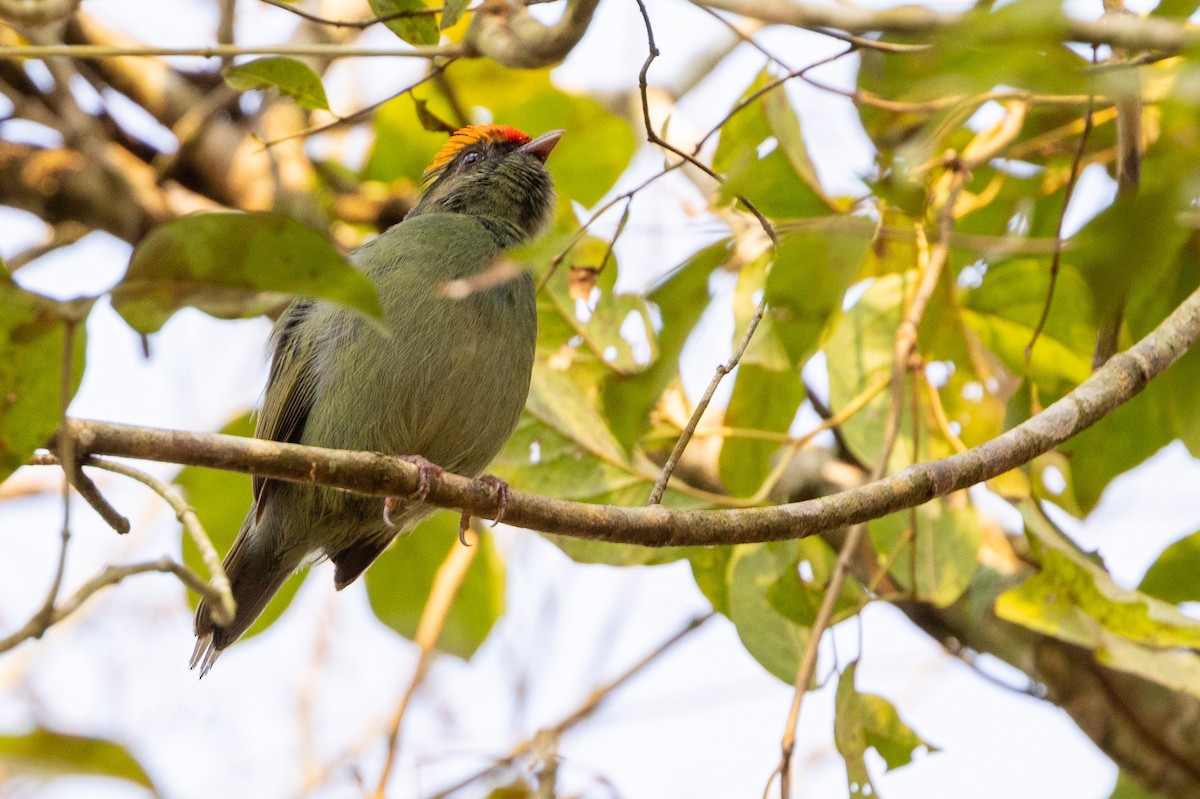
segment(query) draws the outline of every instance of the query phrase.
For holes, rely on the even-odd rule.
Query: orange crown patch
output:
[[[517,129],[507,125],[487,124],[485,125],[470,125],[456,131],[438,151],[429,167],[425,170],[423,178],[427,181],[431,179],[456,157],[465,148],[476,142],[513,142],[519,144],[524,144],[530,141],[530,136]]]

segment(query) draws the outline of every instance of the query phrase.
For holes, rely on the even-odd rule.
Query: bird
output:
[[[334,583],[338,591],[352,583],[401,534],[436,510],[422,502],[431,476],[443,469],[467,477],[478,477],[515,430],[529,391],[537,332],[534,280],[527,270],[514,268],[505,251],[533,239],[550,222],[555,204],[553,183],[545,163],[564,132],[556,129],[534,138],[508,125],[486,124],[463,127],[448,138],[424,173],[421,197],[404,219],[349,254],[349,261],[372,281],[382,306],[382,325],[332,302],[307,298],[295,299],[276,322],[270,339],[271,365],[255,435],[259,438],[329,448],[377,452],[414,461],[421,467],[420,489],[411,497],[382,499],[329,488],[254,477],[252,505],[223,564],[237,608],[230,624],[217,625],[209,601],[200,601],[194,618],[196,644],[190,663],[205,677],[222,651],[242,635],[293,571],[312,559],[328,558],[335,566]]]

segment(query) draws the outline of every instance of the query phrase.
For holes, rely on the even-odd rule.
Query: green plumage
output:
[[[543,160],[561,133],[556,132],[529,143],[484,141],[475,149],[467,148],[439,173],[414,211],[403,221],[352,253],[350,260],[374,282],[383,308],[383,327],[333,303],[305,300],[294,302],[275,325],[272,369],[257,430],[258,437],[323,447],[421,456],[449,471],[469,477],[479,475],[515,430],[528,391],[536,337],[535,289],[527,271],[495,281],[485,279],[502,264],[505,250],[533,236],[549,215],[554,200]],[[433,511],[423,504],[402,503],[386,522],[381,499],[324,488],[255,478],[254,503],[225,562],[238,608],[230,626],[216,627],[205,602],[197,608],[195,664],[205,673],[219,653],[246,630],[289,574],[315,553],[329,557],[336,565],[335,583],[339,589],[352,582],[397,535]],[[481,153],[463,165],[467,152]]]

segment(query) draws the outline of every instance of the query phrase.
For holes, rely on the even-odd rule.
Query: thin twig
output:
[[[1088,140],[1093,129],[1093,114],[1095,95],[1090,95],[1084,117],[1084,126],[1075,151],[1067,183],[1065,187],[1061,211],[1056,224],[1054,240],[1056,245],[1051,260],[1047,293],[1039,319],[1031,338],[1024,351],[1026,363],[1031,360],[1033,348],[1043,332],[1049,316],[1059,275],[1062,250],[1062,233],[1066,214],[1081,172],[1081,167]]]
[[[1200,292],[1189,294],[1159,325],[1128,350],[1118,354],[1062,398],[1008,430],[964,452],[910,466],[899,473],[818,498],[767,507],[712,510],[675,510],[661,506],[639,507],[600,505],[552,498],[512,489],[505,521],[510,525],[583,539],[654,547],[727,545],[799,539],[876,518],[979,484],[1027,463],[1092,426],[1138,394],[1200,339]],[[413,493],[419,486],[419,467],[395,458],[367,452],[343,451],[211,433],[199,433],[69,419],[57,438],[70,438],[81,452],[167,462],[255,474],[307,485],[322,485],[380,498]],[[495,512],[495,493],[490,485],[446,472],[429,490],[425,503],[489,518]]]
[[[517,760],[533,752],[548,738],[555,741],[580,722],[591,716],[603,702],[685,637],[716,615],[712,611],[692,619],[679,630],[650,652],[615,678],[594,689],[581,705],[554,725],[540,730],[534,735],[517,746],[506,756],[471,776],[436,794],[432,799],[445,799],[471,784],[500,770],[511,767]]]
[[[98,575],[82,585],[71,597],[61,604],[50,609],[47,621],[42,618],[42,612],[37,614],[19,630],[0,640],[0,653],[7,652],[27,639],[40,637],[48,628],[58,623],[76,611],[93,595],[105,587],[117,584],[128,577],[149,572],[172,573],[189,587],[203,594],[211,591],[207,583],[193,571],[164,555],[155,561],[123,566],[107,566]]]
[[[219,624],[227,624],[233,620],[235,607],[228,578],[224,570],[221,559],[194,510],[183,499],[176,488],[149,474],[124,463],[90,455],[80,462],[81,466],[103,469],[136,480],[151,489],[171,506],[184,529],[195,544],[210,575],[210,581],[206,582],[198,577],[185,581],[213,605],[214,618]],[[61,462],[55,455],[40,455],[31,460],[32,465],[55,465]]]
[[[361,30],[382,23],[398,19],[426,16],[434,16],[444,13],[447,7],[428,7],[404,10],[362,20],[335,20],[323,17],[304,10],[293,3],[289,3],[282,0],[259,0],[266,4],[286,11],[314,23],[335,27],[351,28]],[[526,6],[556,2],[558,0],[522,0],[522,4]],[[479,3],[464,10],[464,13],[471,13],[483,7],[484,3]]]
[[[718,366],[713,378],[672,450],[646,503],[652,505],[659,504],[670,480],[671,476],[722,379],[735,368],[745,351],[767,308],[765,296],[749,321],[745,334],[728,362]],[[644,22],[648,46],[648,55],[639,72],[639,88],[644,124],[648,141],[673,153],[720,182],[721,178],[718,174],[691,154],[687,153],[659,137],[653,126],[650,114],[648,92],[648,70],[660,53],[656,45],[652,26],[644,0],[636,0]],[[772,225],[753,203],[739,194],[737,199],[757,218],[764,231],[774,244],[778,244],[778,237]]]
[[[466,540],[462,546],[454,545],[436,572],[430,593],[421,614],[413,641],[420,648],[420,655],[411,680],[389,722],[385,761],[373,795],[374,799],[384,799],[388,781],[394,766],[399,748],[400,732],[404,716],[417,690],[422,683],[432,662],[435,647],[444,627],[451,607],[460,589],[477,551],[478,534],[471,528],[463,533]]]
[[[853,46],[845,50],[807,65],[803,68],[792,70],[743,98],[736,103],[725,116],[712,126],[708,132],[696,143],[693,153],[698,153],[705,142],[725,125],[735,115],[756,101],[761,97],[790,80],[796,78],[804,79],[809,71],[836,61],[857,51]]]
[[[97,486],[83,471],[79,463],[69,464],[64,463],[63,468],[70,471],[70,483],[80,496],[84,498],[103,520],[119,534],[129,534],[131,527],[129,520],[114,508],[102,494]]]
[[[924,245],[923,227],[918,223],[913,226],[917,238],[920,280],[897,331],[891,383],[892,394],[882,448],[871,475],[871,481],[878,481],[885,474],[899,427],[904,378],[917,342],[917,329],[948,257],[956,199],[969,178],[972,169],[992,158],[1014,139],[1023,125],[1026,105],[1019,102],[1010,105],[1005,120],[993,130],[978,135],[951,164],[939,214],[939,237],[932,249]],[[781,744],[781,759],[776,772],[780,777],[782,798],[790,796],[790,768],[800,710],[815,669],[820,640],[831,620],[847,574],[866,533],[866,523],[857,523],[851,527],[841,547],[797,671],[792,703]],[[913,411],[914,426],[918,414]],[[914,462],[918,462],[914,445]]]
[[[246,55],[311,56],[331,59],[353,57],[403,57],[422,58],[457,57],[471,54],[463,44],[412,46],[405,48],[378,48],[336,44],[285,45],[225,45],[217,44],[200,47],[171,48],[142,46],[76,45],[25,45],[4,47],[3,53],[6,58],[29,58],[44,59],[57,57],[82,58],[193,56],[207,58],[222,58]]]
[[[647,505],[659,504],[666,489],[671,477],[695,431],[701,418],[708,407],[722,379],[734,369],[744,354],[767,308],[765,296],[759,303],[747,326],[746,330],[730,358],[725,363],[718,365],[713,377],[676,442],[648,499]]]
[[[539,293],[544,289],[561,264],[585,236],[595,222],[604,214],[620,203],[629,201],[642,190],[666,175],[680,168],[688,162],[681,160],[666,165],[658,172],[645,179],[633,188],[612,198],[597,208],[572,236],[565,247],[551,262],[546,272],[539,281],[537,288]]]
[[[357,122],[383,105],[397,98],[410,93],[419,86],[442,75],[448,66],[456,61],[458,57],[452,57],[447,59],[433,62],[427,74],[410,85],[376,102],[326,123],[324,123],[269,140],[260,142],[265,149],[296,138],[311,136]]]

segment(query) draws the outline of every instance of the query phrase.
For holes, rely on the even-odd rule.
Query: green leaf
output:
[[[823,599],[826,584],[837,556],[822,540],[814,538],[800,540],[768,544],[750,544],[732,547],[727,570],[726,612],[748,652],[773,675],[790,684],[794,682],[800,659],[809,640],[811,628]],[[856,612],[861,605],[862,590],[848,581],[839,597],[834,612],[834,623]],[[801,579],[800,564],[806,564],[812,575],[812,581]]]
[[[59,303],[22,289],[5,274],[0,272],[0,482],[29,459],[35,449],[45,446],[59,424],[64,399],[61,395],[62,367],[67,338],[64,318],[79,319],[73,326],[71,377],[70,393],[73,397],[83,375],[86,346],[85,318],[92,301],[83,299],[76,304]]]
[[[735,114],[723,125],[713,161],[714,169],[725,176],[719,195],[724,203],[739,195],[745,196],[769,217],[809,217],[828,213],[832,206],[822,188],[807,152],[799,122],[781,84],[767,91]],[[766,88],[774,79],[764,69],[741,97],[742,101]]]
[[[289,218],[269,213],[206,213],[176,219],[154,228],[134,250],[125,278],[112,290],[113,306],[134,329],[142,333],[155,333],[178,309],[191,306],[219,318],[242,318],[256,316],[280,306],[293,296],[314,297],[338,302],[374,318],[382,313],[371,281],[340,255],[324,236]]]
[[[650,360],[657,356],[655,337],[648,300],[641,295],[618,293],[615,289],[618,264],[610,252],[609,241],[592,236],[584,236],[571,247],[568,256],[555,266],[563,252],[575,238],[574,233],[547,237],[515,252],[514,256],[528,263],[535,275],[549,275],[538,297],[539,323],[539,347],[559,366],[591,360],[597,366],[620,375],[631,375],[643,371],[647,364],[635,356],[634,347],[622,330],[632,315],[651,346]],[[585,294],[589,313],[581,322],[579,311],[581,294]]]
[[[988,267],[980,286],[964,293],[962,318],[983,345],[998,356],[1011,373],[1019,375],[1028,373],[1037,387],[1041,401],[1046,404],[1060,398],[1090,376],[1092,352],[1096,339],[1089,288],[1077,270],[1065,264],[1060,267],[1049,316],[1027,363],[1024,354],[1032,339],[1049,293],[1050,277],[1047,262],[1030,259],[1018,259]]]
[[[832,216],[821,229],[796,231],[782,236],[766,281],[765,290],[771,318],[792,365],[799,369],[817,349],[821,341],[841,312],[846,292],[861,275],[871,244],[871,226],[862,220]]]
[[[1118,772],[1117,781],[1112,793],[1108,799],[1170,799],[1165,795],[1148,790],[1140,786],[1133,777],[1128,776],[1124,770]]]
[[[437,23],[433,15],[420,15],[399,17],[387,20],[384,24],[403,41],[413,45],[436,45],[440,37]],[[386,17],[401,12],[423,11],[427,7],[419,0],[369,0],[370,9],[379,17]]]
[[[914,753],[921,748],[936,753],[936,748],[927,743],[902,721],[893,704],[881,696],[858,693],[855,686],[857,660],[848,666],[839,679],[835,702],[835,743],[846,764],[850,797],[863,797],[878,796],[866,765],[865,755],[868,748],[874,748],[884,760],[888,771],[912,763]]]
[[[771,602],[770,593],[773,586],[790,570],[796,570],[799,558],[798,541],[775,544],[752,544],[734,547],[728,570],[728,614],[748,652],[770,673],[787,683],[792,683],[795,679],[800,659],[809,640],[811,621],[807,624],[797,622],[789,615],[780,614]]]
[[[719,547],[693,548],[689,551],[688,560],[697,586],[708,600],[716,612],[729,616],[728,576],[730,560],[737,547],[721,546]]]
[[[469,5],[471,0],[446,0],[443,9],[439,26],[441,30],[447,29],[456,24]]]
[[[1020,504],[1029,539],[1039,562],[1040,570],[1020,585],[999,596],[994,607],[999,617],[1042,633],[1092,650],[1114,650],[1121,658],[1133,651],[1110,639],[1119,638],[1143,648],[1200,648],[1200,621],[1193,620],[1171,605],[1149,596],[1117,585],[1105,569],[1079,551],[1029,500]]]
[[[428,102],[409,93],[385,102],[375,113],[373,126],[375,143],[362,170],[362,179],[387,183],[403,181],[415,186],[421,185],[424,171],[441,145],[446,141],[446,133],[441,130],[430,130],[427,126],[432,117],[442,118],[428,108]]]
[[[1178,603],[1188,601],[1200,601],[1200,580],[1196,579],[1200,572],[1200,531],[1183,538],[1168,546],[1150,567],[1138,588],[1140,592],[1170,603]]]
[[[1151,12],[1152,15],[1184,20],[1192,16],[1200,6],[1196,0],[1161,0]]]
[[[226,67],[221,72],[222,77],[229,86],[239,91],[275,88],[293,99],[304,108],[329,110],[328,102],[320,76],[308,65],[293,58],[273,56]]]
[[[902,317],[903,302],[915,276],[912,272],[885,275],[874,280],[860,299],[849,311],[842,315],[825,344],[830,385],[830,408],[839,409],[880,383],[890,379],[894,357],[895,334]],[[886,390],[876,394],[862,409],[841,425],[843,436],[852,450],[869,462],[877,458],[882,448],[885,423],[891,399]],[[913,443],[910,435],[899,435],[895,441],[890,462],[891,470],[901,469],[913,463]],[[910,402],[904,402],[899,429],[911,431]],[[927,441],[930,426],[923,421],[920,451],[928,457],[931,451]]]
[[[189,504],[193,508],[219,554],[223,555],[231,549],[251,506],[252,492],[250,475],[226,471],[196,467],[188,467],[181,471],[174,482],[183,490]],[[264,610],[243,636],[242,641],[267,629],[286,610],[303,581],[302,577],[292,575],[269,601]],[[183,562],[198,574],[207,575],[207,568],[190,536],[183,534]],[[254,427],[250,413],[231,421],[220,433],[248,437],[253,435]],[[187,593],[189,604],[194,609],[199,601],[199,594],[189,589]]]
[[[894,563],[890,572],[905,591],[913,591],[918,598],[939,607],[946,607],[956,601],[967,588],[978,566],[979,549],[983,541],[983,531],[977,510],[971,505],[953,506],[947,499],[937,499],[918,507],[916,514],[916,531],[911,533],[912,514],[908,512],[895,513],[869,522],[869,531],[876,550]]]
[[[780,434],[787,432],[805,395],[805,389],[798,370],[788,366],[785,359],[781,368],[774,368],[753,362],[740,364],[725,417],[725,424],[731,428]],[[731,496],[753,496],[774,466],[771,459],[780,446],[780,441],[730,434],[724,438],[719,459],[721,482]],[[775,337],[768,324],[766,329],[756,334],[759,350],[765,349]]]
[[[725,426],[739,430],[782,434],[788,430],[805,395],[798,366],[791,362],[778,333],[774,308],[770,308],[761,320],[737,368],[734,385],[724,419]],[[749,496],[754,494],[771,469],[771,456],[779,449],[780,441],[773,439],[732,433],[724,438],[719,458],[720,478],[727,492],[735,496]],[[741,340],[756,311],[771,259],[769,251],[739,270],[733,303],[735,321],[734,346]]]
[[[107,777],[127,781],[156,793],[155,786],[141,765],[125,748],[114,742],[96,738],[58,733],[42,727],[25,734],[0,736],[0,767],[7,777],[29,777],[41,779],[69,776],[88,776]]]
[[[406,638],[413,638],[433,586],[436,573],[458,542],[459,514],[440,510],[412,531],[399,537],[365,574],[366,586],[372,609],[380,621]],[[437,645],[438,650],[466,659],[470,658],[487,637],[505,607],[505,565],[497,550],[492,536],[483,535],[474,544],[477,548],[461,586],[451,605]]]
[[[612,426],[613,433],[624,448],[630,450],[648,428],[650,415],[665,390],[678,376],[679,356],[688,337],[709,303],[708,281],[712,272],[727,262],[730,256],[730,241],[722,240],[697,253],[670,273],[646,298],[659,309],[662,326],[658,336],[658,357],[651,366],[639,374],[631,376],[613,375],[605,381],[602,391],[603,412]]]
[[[1175,213],[1183,209],[1179,195],[1179,186],[1168,184],[1141,193],[1122,196],[1090,221],[1077,236],[1078,250],[1070,254],[1070,262],[1077,266],[1093,294],[1098,319],[1105,319],[1126,299],[1133,285],[1155,283],[1176,260],[1190,233],[1177,222]]]
[[[534,369],[527,408],[514,434],[490,469],[513,485],[539,494],[595,504],[644,505],[660,470],[643,456],[629,456],[613,436],[595,406],[595,398],[587,396],[571,375],[538,364]],[[687,555],[687,550],[616,545],[546,534],[549,539],[577,561],[615,565],[644,565],[671,562]],[[704,503],[669,489],[662,503],[675,508],[703,508]]]

